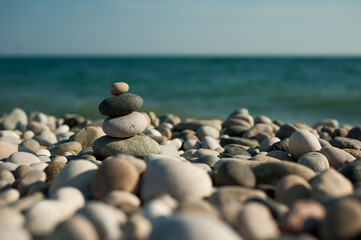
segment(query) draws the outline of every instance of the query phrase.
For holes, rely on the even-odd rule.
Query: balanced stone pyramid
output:
[[[123,82],[118,82],[111,85],[110,92],[113,96],[105,99],[99,104],[99,112],[107,117],[104,121],[102,127],[106,135],[96,140],[92,146],[96,155],[103,158],[121,153],[143,158],[151,154],[156,154],[160,152],[160,148],[158,143],[149,137],[144,135],[140,135],[147,127],[147,120],[143,114],[136,111],[140,109],[143,104],[143,99],[139,96],[134,94],[128,93],[129,85]]]

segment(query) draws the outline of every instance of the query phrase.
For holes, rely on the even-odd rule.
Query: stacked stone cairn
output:
[[[143,99],[139,96],[134,94],[128,93],[129,87],[127,83],[123,82],[118,82],[111,85],[110,92],[114,96],[104,99],[99,106],[99,112],[107,117],[102,124],[103,131],[107,135],[100,138],[93,143],[93,149],[97,156],[104,158],[121,153],[143,158],[151,154],[156,154],[160,152],[159,144],[148,136],[140,135],[147,127],[148,122],[145,116],[141,113],[136,111],[143,106]]]

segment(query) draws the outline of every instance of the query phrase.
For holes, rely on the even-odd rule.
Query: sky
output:
[[[25,0],[0,0],[0,55],[174,55],[313,55],[361,55],[361,0],[301,0],[257,0],[253,1],[231,0],[187,0],[181,1],[167,0]]]

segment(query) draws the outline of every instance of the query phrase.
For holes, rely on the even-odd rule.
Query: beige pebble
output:
[[[311,193],[311,197],[314,198],[319,199],[336,197],[337,198],[349,195],[353,193],[353,186],[351,182],[340,173],[334,169],[330,168],[311,180],[310,183],[312,187]]]
[[[14,175],[11,172],[11,171],[4,169],[0,169],[0,180],[4,180],[8,182],[10,184],[14,183],[15,179]]]
[[[12,154],[8,157],[7,161],[13,163],[17,165],[30,165],[33,163],[41,162],[39,158],[36,156],[30,153],[24,152],[17,152]]]
[[[245,206],[241,211],[239,215],[237,227],[241,234],[245,239],[259,240],[266,239],[276,239],[280,233],[276,222],[273,218],[269,209],[264,205],[256,202],[252,202],[245,205]]]
[[[13,188],[12,188],[5,190],[1,192],[0,193],[0,205],[4,204],[8,204],[12,203],[16,201],[20,198],[20,194],[18,190]]]
[[[294,174],[289,174],[278,181],[276,188],[275,199],[279,202],[283,203],[289,206],[290,206],[298,199],[304,198],[308,198],[310,194],[311,187],[310,185],[304,178]]]
[[[152,225],[150,221],[142,215],[140,214],[135,214],[130,217],[129,218],[127,222],[124,226],[124,229],[125,239],[134,239],[136,240],[147,239],[147,238],[151,232],[152,228]]]
[[[113,95],[119,95],[123,93],[125,93],[129,91],[129,85],[127,83],[123,82],[115,82],[117,83],[113,83],[110,87],[110,93]]]
[[[49,237],[49,239],[56,240],[72,239],[81,240],[98,240],[100,239],[95,227],[86,217],[77,214],[70,219],[58,225],[54,231]]]

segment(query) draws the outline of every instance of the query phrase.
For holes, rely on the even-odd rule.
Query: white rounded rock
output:
[[[8,157],[7,161],[13,163],[17,165],[30,165],[34,163],[39,163],[41,162],[39,158],[36,156],[30,153],[24,152],[17,152],[12,154]]]
[[[43,155],[49,157],[51,156],[51,154],[49,150],[45,149],[40,149],[36,151],[36,153],[38,156]]]
[[[128,92],[129,88],[129,85],[127,83],[123,82],[115,82],[117,83],[113,83],[110,87],[110,93],[113,95],[120,95],[120,94]]]
[[[186,140],[183,145],[184,150],[187,150],[185,151],[192,149],[198,149],[202,147],[202,144],[198,141],[194,139],[188,139],[190,140]]]
[[[102,126],[103,130],[108,136],[118,138],[124,138],[131,137],[133,136],[141,133],[146,129],[147,125],[147,121],[143,114],[142,114],[138,112],[132,112],[132,113],[119,117],[109,117],[105,119]]]
[[[143,183],[140,190],[140,195],[143,200],[148,200],[166,192],[176,199],[181,199],[188,195],[192,195],[201,198],[209,196],[212,191],[212,183],[208,174],[198,167],[194,166],[191,164],[180,161],[170,161],[166,159],[161,159],[148,162],[147,168],[143,176]]]
[[[214,150],[221,147],[217,140],[210,136],[205,136],[202,140],[202,147],[206,149],[209,149]]]
[[[47,235],[54,231],[55,227],[61,222],[65,220],[70,217],[66,207],[57,201],[51,200],[43,200],[34,204],[26,213],[26,226],[30,231],[33,235],[39,237]]]
[[[239,215],[237,223],[237,228],[241,234],[245,239],[277,239],[280,233],[277,224],[275,220],[272,216],[270,210],[264,205],[260,203],[254,202],[250,202],[244,206]]]
[[[71,187],[67,186],[69,187],[64,187],[60,188],[51,195],[50,198],[54,199],[67,203],[67,206],[75,211],[75,210],[79,209],[85,205],[85,200],[83,195],[81,191],[74,187]]]
[[[206,136],[207,136],[214,137],[212,138],[218,139],[220,135],[220,132],[216,129],[210,126],[203,126],[199,128],[198,128],[196,132],[197,137],[201,140]]]
[[[317,138],[310,132],[306,130],[298,130],[293,133],[290,137],[289,142],[289,151],[291,155],[294,159],[298,159],[300,157],[304,154],[310,152],[315,152],[320,150],[321,146]]]
[[[86,196],[91,195],[91,183],[94,175],[97,169],[97,165],[87,160],[73,160],[66,165],[55,177],[51,182],[48,193],[51,195],[57,191],[58,189],[66,186],[70,186],[74,187],[78,189]]]

